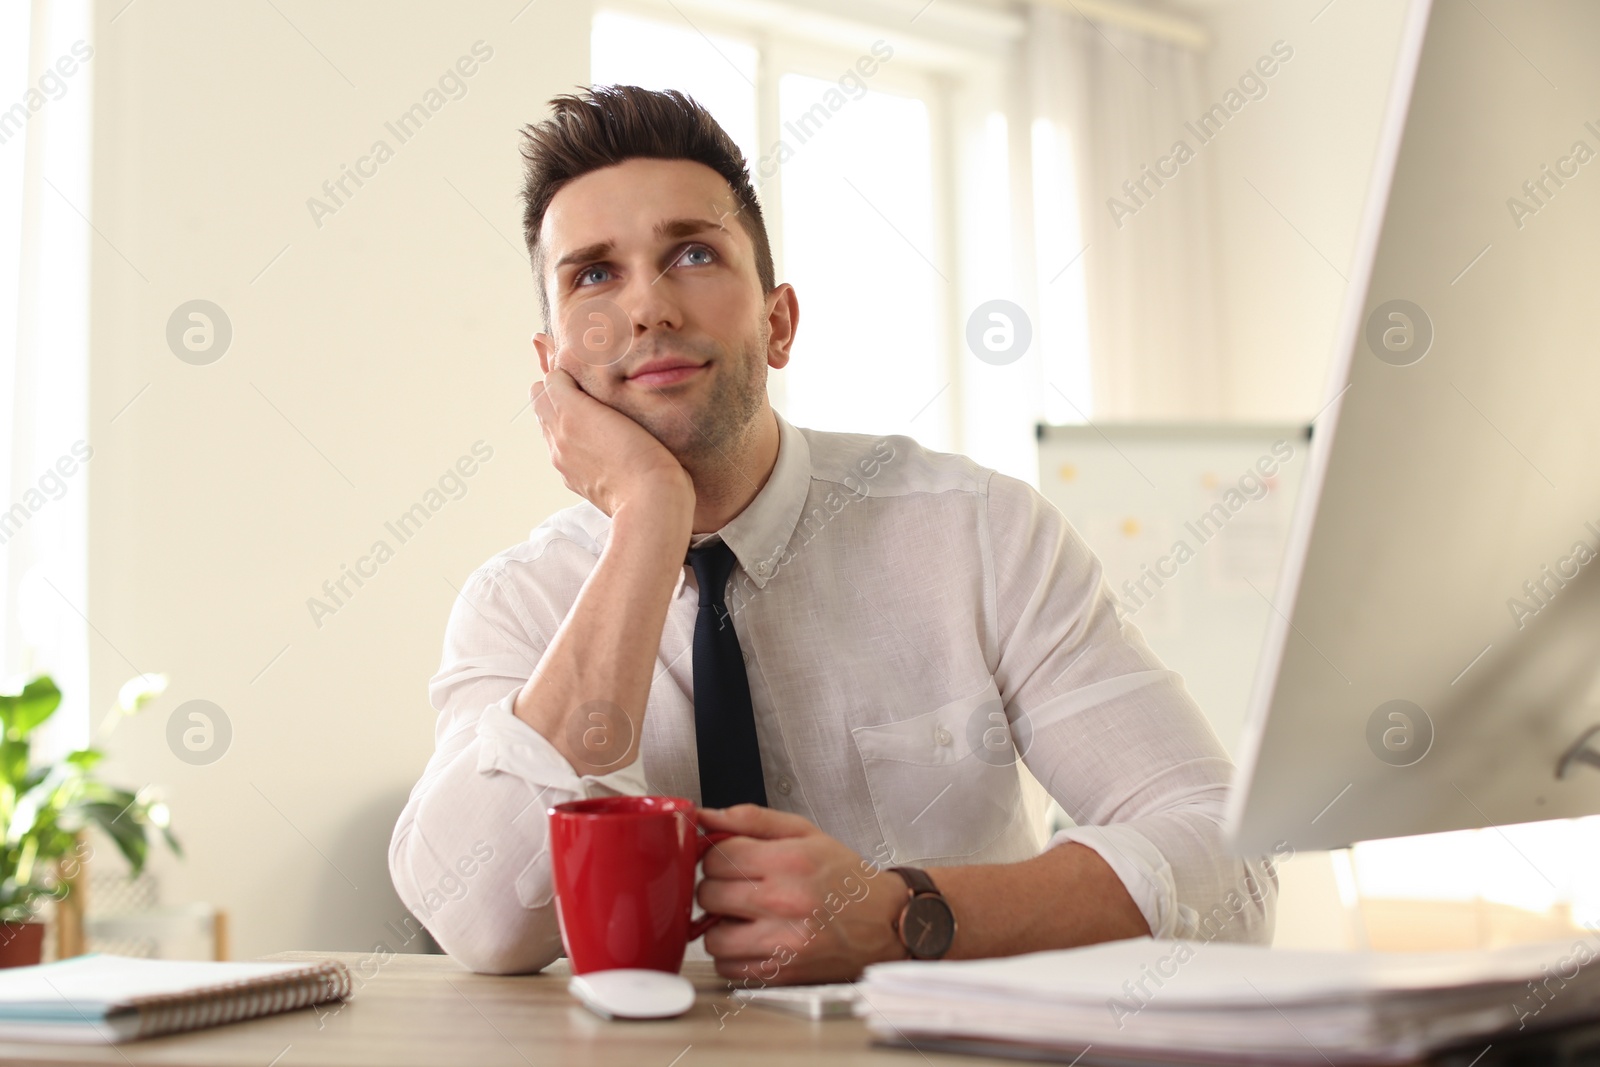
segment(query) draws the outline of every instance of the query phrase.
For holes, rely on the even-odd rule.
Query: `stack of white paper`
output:
[[[1135,939],[1082,948],[993,960],[886,963],[867,968],[857,1011],[879,1038],[897,1044],[975,1048],[1067,1059],[1091,1048],[1084,1062],[1122,1057],[1158,1062],[1405,1063],[1438,1048],[1600,1016],[1600,967],[1588,966],[1600,956],[1600,936],[1573,940],[1484,951],[1412,954],[1293,951],[1226,944]]]

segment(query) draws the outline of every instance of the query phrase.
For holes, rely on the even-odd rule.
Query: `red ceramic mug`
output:
[[[653,796],[619,796],[572,801],[547,810],[557,913],[566,953],[574,975],[624,967],[679,972],[688,943],[704,934],[720,917],[708,914],[691,920],[697,865],[707,849],[732,834],[701,832],[695,820],[695,804],[684,798]]]

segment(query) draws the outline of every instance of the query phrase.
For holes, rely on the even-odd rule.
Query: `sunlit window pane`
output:
[[[713,33],[703,34],[688,24],[666,22],[613,11],[596,11],[591,38],[591,81],[595,84],[630,84],[653,90],[678,89],[705,107],[737,144],[752,167],[757,157],[756,48],[746,41]]]
[[[987,115],[980,129],[971,129],[959,150],[962,179],[958,208],[962,237],[957,267],[961,274],[958,322],[964,327],[978,307],[996,298],[1019,303],[1031,320],[1038,317],[1031,294],[1019,288],[1014,259],[1014,209],[1010,187],[1010,133],[1006,116],[997,110]],[[963,333],[956,341],[961,378],[952,391],[959,389],[962,417],[960,451],[982,464],[1036,485],[1040,469],[1034,427],[1043,408],[1037,339],[1013,362],[998,364],[977,357]]]
[[[1035,239],[1039,285],[1041,352],[1046,383],[1043,402],[1047,422],[1071,424],[1092,420],[1094,414],[1087,320],[1084,245],[1077,207],[1076,167],[1070,133],[1042,117],[1034,121],[1032,133]]]
[[[873,89],[858,99],[842,98],[836,83],[791,73],[780,80],[784,278],[795,285],[801,309],[799,331],[787,375],[786,416],[795,423],[820,429],[872,433],[907,433],[936,448],[951,448],[946,389],[949,385],[938,319],[948,289],[936,266],[930,118],[925,102]]]
[[[1600,818],[1552,821],[1358,843],[1353,850],[1359,890],[1364,897],[1392,899],[1482,900],[1543,914],[1558,906],[1571,905],[1575,918],[1588,923],[1600,916],[1600,890],[1595,883],[1594,845],[1600,836]]]

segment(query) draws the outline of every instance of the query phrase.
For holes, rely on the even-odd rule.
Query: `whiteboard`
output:
[[[1101,561],[1106,583],[1125,619],[1135,625],[1166,666],[1178,672],[1231,755],[1239,743],[1293,512],[1308,451],[1310,426],[1300,423],[1104,423],[1095,425],[1038,426],[1041,493],[1063,513]]]

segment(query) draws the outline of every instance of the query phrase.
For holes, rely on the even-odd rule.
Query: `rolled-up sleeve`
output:
[[[584,796],[644,792],[641,760],[604,776],[581,776],[547,739],[512,713],[515,703],[576,595],[593,557],[559,558],[582,549],[555,539],[502,555],[478,570],[460,590],[447,625],[441,667],[430,683],[430,701],[438,713],[434,752],[396,824],[389,851],[390,872],[399,897],[448,953],[473,970],[489,973],[525,973],[542,969],[563,954],[555,910],[545,814],[548,806]],[[506,574],[510,568],[532,568],[517,575],[513,597]]]
[[[1049,847],[1076,841],[1094,850],[1120,879],[1155,936],[1270,942],[1278,881],[1271,857],[1234,858],[1225,841],[1222,818],[1234,767],[1179,675],[1164,668],[1132,623],[1120,617],[1103,580],[1100,563],[1060,513],[1023,482],[996,474],[989,480],[986,511],[994,598],[996,681],[1026,766],[1077,825],[1056,833]]]

